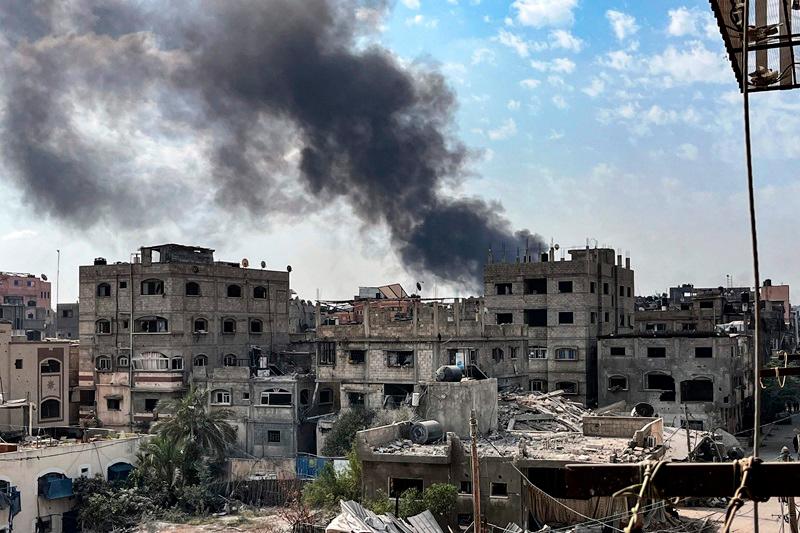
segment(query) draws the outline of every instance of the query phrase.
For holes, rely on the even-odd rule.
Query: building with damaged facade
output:
[[[527,388],[543,391],[563,390],[585,405],[597,405],[597,339],[602,335],[633,332],[634,326],[634,275],[629,259],[624,260],[611,249],[587,247],[568,251],[569,261],[564,255],[556,262],[555,247],[534,263],[529,256],[515,262],[489,261],[484,274],[486,322],[520,343],[528,365],[524,372]]]
[[[24,335],[30,340],[40,340],[53,335],[53,313],[51,307],[51,284],[45,275],[37,276],[28,273],[0,272],[0,320],[9,321],[15,331],[14,336]]]
[[[600,405],[607,405],[624,400],[628,412],[638,404],[647,404],[670,426],[707,430],[721,428],[733,433],[740,430],[753,394],[752,381],[749,377],[752,369],[752,338],[744,333],[708,332],[673,332],[608,336],[600,338],[598,345],[600,376]]]
[[[477,445],[479,461],[481,510],[486,521],[493,524],[514,523],[528,530],[537,531],[544,525],[571,525],[593,517],[625,516],[626,498],[574,498],[565,482],[566,465],[580,463],[635,462],[648,459],[684,458],[687,451],[665,445],[674,428],[663,428],[663,420],[657,418],[590,416],[559,393],[542,394],[531,393],[508,399],[514,407],[501,407],[501,412],[516,411],[514,418],[520,421],[509,430],[503,426],[479,432]],[[469,439],[449,431],[440,439],[427,444],[417,444],[411,440],[414,425],[408,421],[358,432],[356,439],[356,451],[362,463],[362,486],[364,497],[372,500],[385,495],[392,499],[410,489],[423,490],[435,483],[449,483],[458,489],[457,501],[448,519],[466,528],[473,522],[473,483]],[[579,511],[583,516],[565,511],[565,507]]]
[[[301,413],[309,409],[317,397],[311,376],[311,344],[304,334],[289,335],[289,272],[247,268],[247,264],[215,261],[212,249],[171,244],[142,248],[129,262],[107,263],[105,259],[96,259],[94,265],[80,267],[80,338],[81,366],[79,376],[81,389],[96,392],[93,402],[98,420],[106,427],[125,428],[147,425],[157,418],[159,401],[182,395],[193,381],[209,390],[209,404],[233,409],[240,447],[248,454],[258,456],[275,452],[294,454],[300,447]]]

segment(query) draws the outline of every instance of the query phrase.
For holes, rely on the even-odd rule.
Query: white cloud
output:
[[[527,41],[518,35],[503,29],[501,29],[498,34],[493,40],[494,40],[514,50],[522,58],[528,57],[531,51],[540,51],[545,49],[549,46],[545,43],[538,43]]]
[[[571,25],[574,21],[573,11],[577,5],[579,0],[515,0],[512,4],[512,8],[517,11],[516,18],[518,22],[526,26],[538,28],[550,26],[557,27]]]
[[[525,79],[521,81],[520,82],[520,86],[521,86],[526,89],[534,89],[538,87],[541,83],[541,81],[540,80],[532,79]]]
[[[35,231],[30,229],[25,229],[23,230],[13,231],[2,236],[1,240],[6,241],[22,239],[35,237],[39,234]]]
[[[488,131],[488,137],[492,140],[503,140],[513,136],[517,133],[517,127],[515,121],[511,118],[504,121],[500,126],[494,129]]]
[[[420,0],[402,0],[402,2],[407,8],[416,10],[421,8]]]
[[[486,48],[479,48],[473,52],[471,61],[473,65],[484,63],[494,64],[495,60],[495,53],[493,50]]]
[[[559,131],[552,129],[551,129],[547,139],[553,141],[562,139],[565,135],[563,131]]]
[[[417,26],[424,27],[430,29],[434,29],[438,27],[438,19],[429,19],[423,15],[419,14],[417,15],[406,19],[405,24],[411,26]]]
[[[704,83],[722,83],[731,81],[733,77],[726,59],[721,53],[714,52],[708,49],[700,41],[691,41],[688,49],[683,45],[680,50],[671,45],[661,54],[654,55],[647,60],[651,74],[664,75],[666,84],[688,84],[697,82]]]
[[[557,58],[552,61],[551,66],[551,70],[555,72],[569,73],[573,72],[576,66],[574,62],[567,58]]]
[[[512,99],[510,100],[509,100],[507,104],[507,108],[512,111],[516,111],[520,109],[521,105],[520,101]]]
[[[566,101],[563,97],[563,96],[559,94],[552,96],[552,101],[555,106],[560,109],[565,109],[569,106],[568,105]]]
[[[582,89],[582,93],[583,92],[592,98],[596,98],[598,96],[604,91],[605,87],[605,82],[600,78],[594,77],[591,82],[589,86]]]
[[[634,17],[622,12],[614,10],[608,10],[606,13],[606,17],[609,21],[617,39],[621,41],[637,32],[639,28]]]
[[[633,65],[633,56],[624,50],[615,50],[607,53],[604,57],[599,60],[599,63],[603,66],[617,70],[627,70]]]
[[[677,152],[677,156],[682,159],[693,161],[697,159],[699,152],[698,148],[694,145],[690,143],[684,143],[679,146]]]
[[[694,8],[690,9],[686,7],[681,7],[668,11],[669,21],[667,29],[667,33],[672,36],[678,37],[689,36],[704,36],[709,39],[718,40],[720,36],[717,24],[710,12]]]
[[[548,71],[563,73],[570,73],[574,71],[576,64],[568,58],[555,58],[550,62],[537,60],[533,60],[529,63],[532,69],[543,72]]]
[[[552,86],[557,87],[564,87],[572,90],[572,86],[568,86],[562,77],[557,75],[550,75],[547,79],[548,83]]]
[[[553,31],[550,33],[551,43],[551,47],[556,48],[561,48],[579,53],[582,48],[583,42],[581,39],[576,37],[566,30],[559,29]]]

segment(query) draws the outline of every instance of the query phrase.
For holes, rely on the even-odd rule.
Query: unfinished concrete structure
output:
[[[58,317],[55,325],[57,330],[56,337],[62,339],[70,339],[79,340],[79,302],[73,303],[58,303],[56,312]]]
[[[694,332],[604,336],[598,342],[600,377],[600,405],[607,405],[623,400],[628,411],[641,402],[653,406],[657,416],[663,417],[667,425],[678,427],[688,424],[689,428],[709,430],[721,428],[734,433],[741,429],[745,413],[753,393],[752,383],[748,378],[752,365],[751,336],[741,333]]]
[[[94,265],[80,266],[80,344],[81,358],[80,383],[82,388],[96,387],[96,406],[98,418],[106,427],[125,428],[152,421],[159,400],[182,395],[194,370],[201,368],[211,371],[223,367],[246,367],[252,375],[267,370],[281,352],[286,350],[289,342],[288,326],[289,272],[246,268],[241,263],[215,262],[212,249],[168,244],[141,248],[131,261],[108,264],[104,258],[96,259]]]
[[[602,335],[632,332],[634,327],[634,275],[629,259],[624,260],[611,249],[586,248],[569,250],[570,259],[555,260],[555,248],[534,263],[529,256],[515,262],[491,262],[485,266],[485,301],[487,330],[496,330],[519,342],[527,367],[522,371],[532,390],[563,390],[585,405],[595,405],[597,401],[597,338]],[[520,373],[516,365],[508,365],[492,374],[500,379]]]

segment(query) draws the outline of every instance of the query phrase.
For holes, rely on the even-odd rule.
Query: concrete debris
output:
[[[446,455],[446,447],[442,446],[418,445],[408,439],[398,439],[383,445],[372,448],[374,452],[384,454],[393,454],[412,451],[416,454],[431,455]]]
[[[559,390],[550,393],[528,392],[508,392],[500,394],[500,402],[498,408],[498,420],[500,427],[508,431],[517,431],[580,432],[582,427],[582,417],[589,412],[578,404],[563,397],[563,391]]]

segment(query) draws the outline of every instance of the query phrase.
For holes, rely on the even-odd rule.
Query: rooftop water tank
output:
[[[435,376],[436,382],[460,382],[462,378],[462,370],[459,366],[453,365],[445,365],[447,366],[442,366],[437,369]]]
[[[441,439],[444,433],[441,426],[438,421],[432,420],[428,420],[415,423],[414,424],[411,429],[411,440],[417,444],[427,444],[435,441]]]

